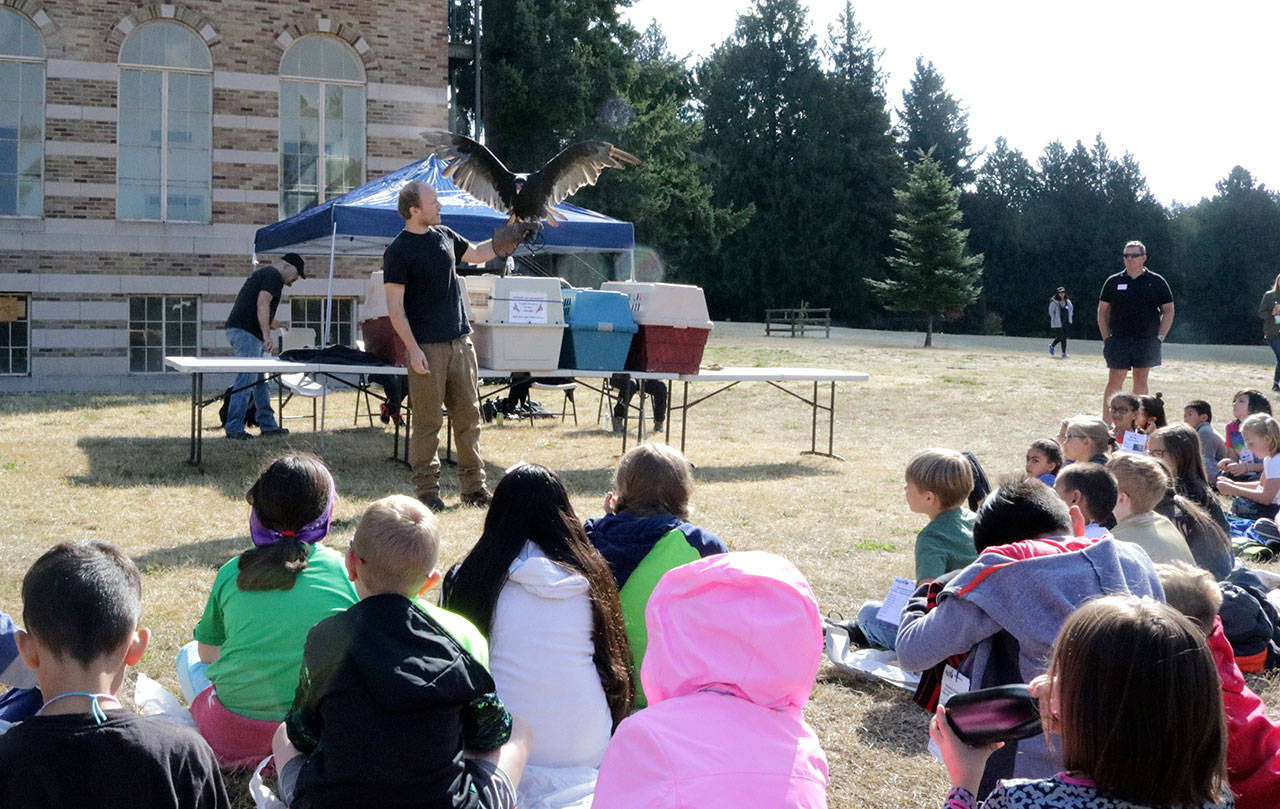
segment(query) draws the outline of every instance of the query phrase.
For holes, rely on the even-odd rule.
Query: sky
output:
[[[1114,157],[1130,151],[1138,161],[1151,190],[1161,202],[1191,204],[1215,193],[1214,185],[1240,164],[1270,188],[1280,187],[1280,164],[1277,39],[1280,34],[1280,1],[1224,0],[1215,4],[1167,0],[1078,0],[1072,3],[1019,0],[855,0],[854,15],[879,50],[891,108],[899,108],[918,55],[934,63],[951,94],[968,109],[970,137],[977,148],[989,148],[1000,135],[1034,162],[1049,142],[1059,138],[1069,149],[1080,139],[1089,147],[1100,132]],[[737,15],[754,4],[751,0],[637,0],[623,13],[641,31],[656,18],[673,53],[694,64],[732,34]],[[821,40],[844,7],[844,0],[801,0],[808,8],[812,30]]]

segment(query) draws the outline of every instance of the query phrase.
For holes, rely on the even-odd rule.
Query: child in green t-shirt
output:
[[[975,515],[962,505],[974,486],[972,466],[962,453],[947,449],[928,449],[914,456],[905,470],[905,497],[910,511],[928,516],[931,521],[918,533],[915,544],[915,577],[917,587],[929,583],[945,573],[962,568],[977,558],[973,535]],[[851,641],[859,645],[868,645],[893,650],[898,624],[881,620],[877,614],[884,602],[868,601],[860,609]]]

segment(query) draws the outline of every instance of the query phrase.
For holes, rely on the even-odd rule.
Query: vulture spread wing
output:
[[[422,133],[427,143],[428,153],[436,156],[447,164],[443,172],[444,176],[452,179],[457,186],[483,203],[512,216],[517,206],[518,193],[515,175],[483,145],[469,138],[443,130],[429,130]]]
[[[568,146],[530,177],[520,192],[520,208],[516,214],[522,218],[547,216],[548,223],[554,224],[552,206],[564,200],[586,185],[594,185],[604,168],[623,168],[625,164],[640,165],[639,159],[607,142],[595,140],[579,142]]]

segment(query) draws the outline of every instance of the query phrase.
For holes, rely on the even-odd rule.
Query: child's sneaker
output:
[[[1064,350],[1064,351],[1061,355],[1063,359],[1069,358],[1070,355]]]
[[[1055,356],[1055,348],[1052,344],[1049,348],[1049,353],[1051,357]]]

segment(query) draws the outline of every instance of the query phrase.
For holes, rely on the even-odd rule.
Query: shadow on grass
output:
[[[176,402],[189,403],[190,393],[158,392],[152,393],[53,394],[43,393],[24,393],[10,394],[0,397],[0,416],[23,414],[100,410],[117,407],[142,407],[150,405],[166,405]]]
[[[824,667],[817,678],[819,682],[836,684],[869,696],[874,703],[863,715],[856,731],[859,741],[867,746],[904,755],[916,755],[927,751],[928,743],[928,727],[931,715],[918,707],[905,690],[872,679],[856,677],[831,667]]]
[[[247,534],[234,537],[197,542],[166,548],[159,548],[137,556],[133,560],[136,566],[142,571],[188,566],[202,567],[217,570],[230,559],[252,547],[252,538]],[[332,520],[330,534],[346,529],[354,529],[359,518]]]

